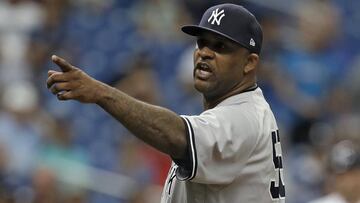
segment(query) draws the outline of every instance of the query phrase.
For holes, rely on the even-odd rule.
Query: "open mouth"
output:
[[[199,62],[198,64],[197,62],[196,69],[207,72],[210,72],[211,74],[212,71],[210,67],[207,63],[203,62]]]
[[[194,74],[195,77],[201,80],[205,80],[209,79],[212,75],[212,71],[211,67],[206,63],[204,62],[200,62],[196,64],[196,66]]]

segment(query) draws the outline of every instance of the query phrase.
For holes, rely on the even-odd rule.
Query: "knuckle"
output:
[[[55,91],[53,92],[58,91],[58,87],[57,84],[54,84],[51,89],[53,90],[51,91]]]
[[[52,82],[53,80],[52,76],[51,78],[50,76],[47,80],[47,82],[48,84]]]
[[[52,80],[48,79],[47,82],[47,87],[50,88],[52,84]]]
[[[68,93],[67,95],[68,92],[64,92],[60,93],[57,93],[57,98],[60,100],[67,100],[68,98],[67,97]]]
[[[49,77],[49,80],[51,83],[52,84],[57,81],[59,80],[59,74],[55,74],[57,73],[53,74],[53,75]]]
[[[60,73],[55,73],[51,75],[50,78],[57,78],[57,77],[59,74]]]
[[[70,67],[74,70],[77,71],[81,70],[80,69],[76,67],[71,65]]]
[[[57,94],[58,90],[57,92],[56,88],[53,87],[50,89],[53,94]]]
[[[78,74],[82,71],[80,69],[74,66],[71,66],[72,70],[70,70],[76,74]]]
[[[59,90],[59,89],[56,84],[52,86],[51,89],[52,92],[58,92]]]
[[[71,71],[73,75],[78,75],[80,71],[78,71],[80,70],[75,68],[71,70]]]
[[[64,98],[63,94],[58,93],[57,96],[58,99],[60,100],[64,100]]]

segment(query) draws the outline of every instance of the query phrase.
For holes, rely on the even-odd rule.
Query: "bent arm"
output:
[[[47,86],[53,94],[57,96],[59,100],[76,100],[85,103],[96,103],[120,122],[136,136],[145,142],[159,150],[177,159],[182,159],[186,156],[187,144],[185,125],[180,116],[169,110],[161,107],[148,104],[135,99],[120,91],[101,82],[96,80],[88,75],[83,71],[73,66],[60,57],[54,56],[51,59],[61,68],[62,72],[50,70],[48,73]]]
[[[185,125],[180,116],[169,110],[158,106],[148,104],[135,99],[120,91],[112,87],[105,85],[99,95],[97,104],[119,121],[136,136],[150,145],[163,152],[170,155],[174,158],[182,159],[185,155],[187,145],[185,131]]]

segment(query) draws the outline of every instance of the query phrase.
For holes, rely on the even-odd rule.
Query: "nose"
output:
[[[210,48],[206,47],[208,46],[203,46],[205,47],[202,47],[198,49],[198,53],[201,58],[201,59],[205,60],[206,59],[213,59],[215,56],[214,50],[213,52]]]

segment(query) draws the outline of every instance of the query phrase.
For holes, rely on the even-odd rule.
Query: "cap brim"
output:
[[[186,25],[181,28],[181,30],[185,33],[192,36],[199,36],[205,32],[211,32],[217,34],[226,38],[238,44],[247,49],[249,49],[250,48],[246,46],[239,42],[233,38],[216,30],[208,28],[195,25]]]

